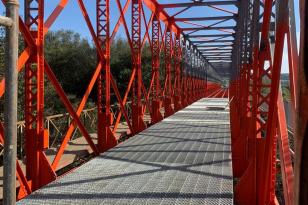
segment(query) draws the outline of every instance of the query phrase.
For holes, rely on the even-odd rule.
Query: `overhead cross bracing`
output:
[[[194,48],[198,50],[201,54],[212,67],[215,72],[219,75],[220,79],[225,78],[229,78],[232,58],[231,59],[235,38],[235,30],[237,23],[239,1],[230,0],[228,1],[213,1],[215,0],[207,1],[203,0],[199,1],[172,1],[160,0],[158,1],[170,16],[182,30],[185,38],[187,38]],[[215,50],[210,56],[205,53],[206,49]],[[227,50],[223,48],[231,48]]]
[[[301,30],[301,49],[298,53],[296,26],[293,0],[182,0],[98,0],[94,1],[78,0],[74,1],[62,0],[57,1],[29,0],[20,1],[24,9],[18,18],[18,0],[2,1],[8,10],[6,18],[0,17],[0,24],[7,26],[7,54],[8,66],[5,76],[0,82],[0,97],[5,97],[4,123],[0,122],[0,149],[4,144],[4,204],[9,200],[14,201],[42,191],[44,186],[58,180],[70,167],[61,168],[67,152],[79,145],[72,140],[76,132],[94,161],[98,163],[101,156],[127,139],[129,143],[141,133],[148,131],[178,115],[184,108],[205,97],[216,97],[229,98],[231,142],[232,166],[234,181],[234,201],[240,205],[255,205],[276,204],[283,201],[287,204],[304,204],[307,199],[307,151],[303,148],[307,147],[307,88],[306,53],[307,37],[304,20]],[[63,25],[76,23],[93,43],[89,47],[93,56],[90,68],[86,68],[89,75],[89,80],[78,69],[70,70],[68,78],[74,73],[81,81],[66,84],[59,76],[60,70],[68,71],[71,65],[65,65],[65,69],[57,69],[60,62],[52,63],[53,58],[49,58],[45,42],[50,39],[46,37],[57,21]],[[59,138],[55,138],[46,120],[49,92],[49,86],[57,95],[57,99],[67,113],[63,114],[68,119]],[[219,110],[226,113],[226,107],[213,107],[199,110],[197,115],[208,119],[172,119],[174,125],[185,123],[221,125],[219,120],[210,114]],[[296,127],[295,141],[286,123],[283,97],[290,101],[290,110],[297,115],[291,120]],[[207,182],[199,183],[195,181],[187,181],[185,190],[198,186],[204,193],[195,195],[199,202],[214,196],[203,191]],[[76,101],[72,102],[68,87],[79,83],[85,86]],[[88,121],[81,116],[87,105],[93,106],[94,117],[91,121],[91,130],[86,127]],[[104,186],[134,191],[141,187],[111,182],[106,185],[103,181]],[[188,199],[194,193],[184,194],[172,194],[161,202]],[[17,114],[24,120],[21,134],[17,145],[16,122]],[[289,68],[289,80],[280,83],[283,65]],[[307,20],[306,1],[301,1],[302,19]],[[191,127],[187,139],[204,127],[200,125]],[[19,35],[23,37],[24,43],[19,53],[16,44]],[[104,197],[108,201],[123,195],[111,195],[107,188]],[[22,110],[17,112],[17,93],[23,97],[19,100]],[[122,38],[125,49],[117,47],[118,38]],[[22,149],[18,161],[14,151],[16,147]],[[123,49],[125,54],[120,63],[116,60]],[[74,200],[84,196],[82,186]],[[199,149],[192,156],[205,157]],[[17,87],[17,77],[22,78],[23,82]],[[99,168],[98,173],[105,174],[107,169]],[[161,192],[154,197],[167,196],[166,192]],[[66,16],[74,16],[74,21],[67,21]],[[68,55],[60,55],[71,64]],[[230,194],[222,194],[220,198],[230,198]],[[127,177],[126,181],[135,182],[135,178]],[[144,198],[132,193],[128,198],[139,197]],[[287,52],[287,64],[282,55]],[[297,144],[295,150],[289,140]],[[184,140],[183,147],[191,144]],[[140,152],[134,153],[124,153],[139,156]],[[128,164],[132,169],[141,167]],[[171,185],[172,190],[181,188]],[[18,72],[24,72],[24,75],[17,76]],[[72,196],[75,190],[67,192]],[[165,140],[163,146],[169,146]],[[216,164],[210,168],[217,169]],[[79,155],[74,153],[77,160]],[[68,9],[72,6],[77,9]]]

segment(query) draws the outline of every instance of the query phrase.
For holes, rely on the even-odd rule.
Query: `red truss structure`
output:
[[[115,136],[121,121],[125,120],[127,127],[126,136],[133,136],[203,97],[230,98],[233,174],[238,181],[235,187],[235,200],[237,204],[277,204],[276,191],[277,172],[282,175],[284,204],[307,204],[307,152],[304,148],[307,143],[307,112],[305,106],[307,101],[306,36],[306,2],[301,0],[302,20],[300,57],[298,53],[293,0],[193,0],[177,1],[155,0],[117,0],[96,0],[96,15],[95,22],[90,17],[84,0],[76,0],[97,51],[97,64],[79,105],[75,110],[44,55],[44,38],[68,4],[68,0],[61,0],[48,17],[45,13],[45,0],[24,0],[24,18],[19,17],[19,30],[26,43],[25,49],[19,54],[17,72],[24,70],[25,90],[24,114],[25,118],[25,173],[17,159],[17,178],[19,182],[17,199],[21,199],[58,178],[59,163],[76,128],[80,131],[95,156],[117,145],[119,139]],[[46,152],[49,148],[49,134],[44,124],[44,76],[50,81],[72,119],[52,162],[46,158]],[[111,72],[110,59],[112,58],[110,47],[120,29],[127,40],[131,53],[132,68],[124,96],[119,91],[117,81]],[[296,138],[296,151],[291,151],[280,82],[283,53],[285,45],[288,53],[292,110],[298,114],[295,128]],[[89,133],[80,117],[92,92],[97,92],[97,142]],[[149,87],[144,86],[142,52],[145,46],[150,46],[152,67]],[[4,143],[4,127],[0,123],[0,143]],[[0,97],[5,94],[5,83],[3,79],[0,84]],[[115,116],[111,111],[111,106],[116,103],[120,106]],[[198,8],[208,9],[209,13],[195,13],[191,11]],[[150,116],[150,122],[145,122],[145,115]],[[111,98],[114,93],[116,102]],[[118,14],[118,20],[112,15]],[[6,0],[1,1],[7,5]]]

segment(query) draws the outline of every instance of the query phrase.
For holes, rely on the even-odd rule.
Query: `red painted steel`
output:
[[[164,101],[165,117],[171,116],[174,112],[172,105],[172,87],[171,64],[172,63],[171,61],[173,57],[173,37],[172,33],[169,28],[167,28],[167,32],[165,38],[165,46],[164,44],[165,50],[164,49],[165,59],[165,75],[164,94]]]
[[[182,108],[181,101],[181,95],[180,97],[181,91],[181,61],[182,57],[181,40],[179,35],[177,35],[175,36],[174,47],[174,81],[173,92],[174,106],[174,110],[177,111],[181,109]]]
[[[308,204],[307,191],[307,172],[308,168],[307,161],[307,127],[308,117],[307,102],[308,90],[307,84],[308,80],[307,75],[307,38],[307,24],[308,20],[307,9],[307,1],[300,1],[300,49],[298,63],[297,89],[296,98],[297,102],[296,103],[297,120],[295,126],[295,149],[294,182],[294,204]],[[295,33],[294,29],[292,32]],[[293,44],[294,46],[297,44]]]
[[[36,49],[25,64],[25,127],[26,165],[26,176],[29,181],[31,181],[31,189],[35,190],[45,185],[55,179],[56,176],[48,162],[47,158],[43,151],[48,148],[48,132],[45,131],[44,124],[44,68],[45,70],[44,61],[44,1],[40,0],[36,2],[32,0],[27,0],[25,3],[25,20],[27,29],[31,31],[30,35],[34,38],[35,45],[31,45]]]
[[[132,15],[131,13],[132,19],[131,26],[132,38],[131,36],[132,41],[131,45],[132,49],[132,62],[133,66],[132,69],[135,70],[136,74],[134,81],[133,89],[132,94],[132,120],[134,135],[140,132],[146,128],[146,124],[144,123],[143,116],[144,115],[142,107],[142,86],[141,53],[141,10],[142,0],[132,0]]]
[[[98,142],[98,148],[100,152],[102,152],[117,145],[117,140],[114,134],[111,129],[112,122],[111,107],[110,90],[111,86],[110,77],[111,79],[110,70],[110,0],[97,0],[96,4],[97,20],[97,37],[99,41],[101,47],[104,54],[103,60],[98,54],[98,57],[102,64],[102,69],[97,82],[98,92],[97,91],[98,101],[98,124],[97,130]]]
[[[161,45],[160,41],[161,29],[159,20],[157,16],[157,14],[155,14],[152,23],[152,43],[151,47],[152,57],[152,78],[154,82],[154,86],[152,88],[152,98],[153,98],[152,102],[152,106],[153,118],[151,122],[156,123],[162,120],[164,118],[163,117],[160,111],[162,105],[161,104],[161,92],[162,94],[160,83],[160,72],[159,74],[160,68],[160,50]]]
[[[277,138],[280,146],[280,154],[283,180],[286,203],[290,203],[290,197],[292,199],[291,187],[293,175],[289,160],[290,150],[285,147],[289,144],[284,133],[286,133],[285,120],[282,116],[283,105],[278,97],[284,39],[288,31],[286,6],[285,1],[280,1],[276,22],[277,24],[275,35],[275,45],[271,44],[269,39],[270,31],[271,16],[274,8],[273,1],[269,0],[264,2],[264,9],[262,26],[261,31],[261,42],[254,45],[253,56],[251,64],[244,64],[241,70],[240,78],[233,80],[231,87],[231,94],[235,99],[231,104],[232,139],[232,143],[234,174],[240,178],[240,180],[236,187],[235,197],[238,204],[276,204],[277,200],[275,195],[277,164],[276,156]],[[246,126],[249,132],[240,129]],[[242,109],[248,104],[248,109]],[[278,132],[276,127],[280,127]],[[295,83],[291,80],[291,84]]]
[[[96,31],[82,0],[77,1],[97,51],[97,65],[83,97],[76,111],[61,86],[44,56],[44,38],[47,32],[66,6],[69,0],[61,0],[44,23],[45,13],[44,0],[25,0],[25,21],[21,17],[19,27],[26,43],[26,48],[21,52],[18,63],[18,72],[25,68],[25,129],[26,173],[22,171],[19,161],[17,159],[17,180],[19,181],[18,200],[56,179],[59,164],[75,129],[79,128],[95,156],[117,145],[118,141],[116,134],[123,116],[128,127],[126,134],[131,136],[140,132],[155,123],[203,97],[214,98],[229,98],[230,102],[233,172],[238,181],[235,188],[235,201],[239,204],[277,204],[275,192],[277,171],[281,172],[285,204],[293,204],[294,197],[293,178],[294,173],[288,137],[286,121],[280,88],[279,88],[284,40],[287,39],[289,64],[292,110],[296,110],[299,103],[297,79],[299,62],[297,51],[293,4],[285,0],[276,1],[270,0],[262,1],[263,10],[255,1],[238,1],[238,13],[232,10],[214,5],[206,5],[211,8],[228,14],[229,20],[236,16],[239,29],[234,33],[230,27],[213,27],[226,21],[220,16],[215,23],[207,24],[206,17],[177,18],[192,7],[202,4],[195,1],[186,5],[169,4],[168,8],[182,7],[170,16],[164,6],[155,0],[130,0],[124,1],[96,0]],[[51,164],[44,153],[49,147],[49,137],[44,125],[44,74],[50,81],[73,120],[63,137],[54,159]],[[123,97],[119,91],[117,83],[111,73],[110,60],[110,45],[122,26],[132,55],[132,69],[126,90]],[[214,51],[220,51],[220,47],[229,47],[231,41],[223,39],[225,34],[231,36],[242,35],[247,40],[240,45],[236,39],[231,42],[238,46],[231,61],[239,61],[232,66],[234,70],[228,88],[221,84],[223,79],[208,81],[212,66],[207,58],[218,59],[229,59],[223,53],[218,57]],[[97,145],[79,118],[95,85],[97,85]],[[152,69],[149,87],[145,87],[142,70],[142,51],[148,44],[151,48],[152,60]],[[200,52],[199,47],[188,37],[193,36],[202,44],[222,41],[223,45],[214,46],[204,53]],[[212,30],[217,29],[224,34],[219,34],[213,39],[197,34],[200,30]],[[111,95],[113,91],[119,106],[119,111],[114,117],[111,113]],[[111,27],[111,3],[116,4],[119,17]],[[0,81],[0,96],[4,95],[5,80]],[[0,124],[0,143],[4,144],[3,133],[4,125]],[[176,22],[192,25],[194,28],[181,28]],[[273,17],[276,21],[275,33],[271,27]],[[146,113],[151,117],[150,122],[146,123],[144,119]],[[277,169],[277,153],[281,169]],[[262,10],[261,26],[259,29],[259,18]],[[249,34],[253,33],[254,28],[256,35],[248,38]],[[202,18],[206,23],[195,23]],[[246,6],[252,9],[242,10]],[[246,55],[248,59],[240,59]],[[270,40],[275,38],[275,44]],[[300,155],[295,151],[295,156]]]

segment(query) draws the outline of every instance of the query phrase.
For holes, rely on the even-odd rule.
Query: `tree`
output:
[[[45,42],[45,56],[50,65],[66,93],[73,95],[76,95],[79,99],[83,94],[91,77],[96,65],[96,52],[94,48],[89,43],[86,39],[81,38],[80,34],[71,31],[59,30],[61,31],[50,32],[46,35]]]
[[[58,31],[52,31],[48,32],[45,38],[45,58],[55,74],[59,82],[72,103],[76,107],[84,93],[97,65],[97,53],[95,47],[87,39],[83,38],[79,34],[69,30],[60,30]],[[123,95],[126,90],[132,70],[132,57],[130,48],[128,43],[126,40],[119,38],[120,39],[115,39],[111,46],[111,72],[117,83],[119,91]],[[66,112],[66,110],[63,105],[49,80],[45,77],[45,116]],[[142,52],[142,63],[143,81],[146,87],[149,87],[151,76],[151,51],[150,46],[146,44]],[[24,111],[24,70],[19,75],[19,115],[19,119],[22,120]],[[5,40],[4,31],[0,30],[0,40],[1,44],[0,51],[0,77],[3,78],[5,65],[4,64],[4,49],[3,44]],[[92,107],[93,107],[96,100],[96,91],[94,88],[89,100]],[[24,47],[24,42],[22,36],[20,39],[20,51],[22,51]],[[3,98],[0,107],[3,111]],[[116,99],[113,95],[112,99]]]

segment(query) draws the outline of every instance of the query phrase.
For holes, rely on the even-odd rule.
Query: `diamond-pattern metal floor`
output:
[[[222,110],[214,107],[226,107],[229,101],[220,99],[202,99],[170,117],[151,127],[134,137],[85,164],[71,173],[44,187],[17,204],[58,204],[62,205],[71,204],[129,204],[136,205],[153,204],[157,205],[170,204],[190,204],[194,205],[201,204],[233,204],[233,180],[231,158],[231,145],[228,109]]]

